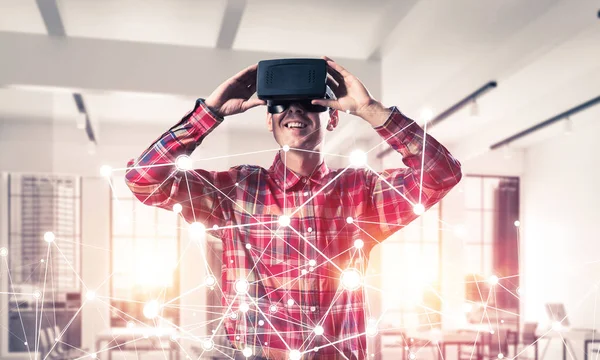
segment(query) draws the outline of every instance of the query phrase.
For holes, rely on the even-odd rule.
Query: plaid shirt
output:
[[[353,287],[357,272],[364,274],[371,248],[415,219],[413,204],[421,203],[426,210],[439,201],[461,178],[460,163],[429,134],[424,141],[424,131],[394,107],[386,123],[373,128],[386,142],[402,155],[407,168],[388,169],[379,173],[362,168],[329,169],[323,161],[310,177],[301,176],[286,168],[284,152],[278,152],[269,170],[255,165],[239,165],[224,171],[195,170],[183,172],[171,165],[179,155],[191,153],[223,120],[214,115],[199,98],[194,109],[162,136],[136,159],[129,162],[126,181],[134,195],[146,204],[171,210],[174,204],[181,204],[183,216],[187,222],[199,222],[205,225],[208,233],[223,241],[222,291],[225,310],[222,324],[234,346],[240,350],[249,347],[254,355],[287,360],[291,350],[300,350],[303,359],[365,359],[370,317],[362,286]],[[250,285],[246,294],[237,295],[236,281],[246,279]],[[290,216],[288,227],[279,223],[280,215]],[[356,240],[362,240],[363,247],[354,247]],[[242,303],[248,306],[248,311],[239,310]],[[322,327],[322,334],[314,333],[317,326]]]

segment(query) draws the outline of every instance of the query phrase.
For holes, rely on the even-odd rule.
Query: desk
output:
[[[100,352],[104,351],[108,352],[108,359],[111,360],[111,351],[114,349],[136,340],[145,339],[149,339],[153,342],[157,340],[160,342],[165,341],[170,341],[173,336],[177,336],[178,332],[172,328],[163,328],[136,326],[129,328],[110,328],[96,334],[95,352],[98,354],[98,358],[100,358]],[[169,346],[169,359],[176,359],[179,352],[179,348],[175,346]],[[102,342],[113,343],[109,348],[102,350]],[[162,348],[162,346],[154,344],[156,346],[151,350]]]
[[[483,337],[484,333],[479,333],[468,330],[470,331],[450,331],[430,330],[432,331],[427,331],[411,333],[408,337],[419,341],[419,343],[423,341],[429,342],[433,346],[439,346],[438,355],[438,359],[442,360],[446,358],[446,351],[448,346],[456,346],[460,349],[461,346],[474,346],[476,350],[475,355],[475,359],[479,359],[482,355],[482,351],[485,344],[482,342],[484,341]]]
[[[548,343],[542,355],[542,359],[544,358],[545,352],[551,340],[555,338],[561,339],[563,351],[563,360],[567,360],[567,344],[570,344],[570,341],[582,341],[584,345],[584,358],[587,359],[588,346],[592,343],[600,342],[600,334],[591,329],[564,329],[562,330],[550,330],[537,336],[541,339],[548,339]],[[572,357],[576,359],[575,353]]]

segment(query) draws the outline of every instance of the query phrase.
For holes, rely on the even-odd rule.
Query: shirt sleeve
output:
[[[202,99],[198,99],[194,108],[175,125],[161,136],[136,159],[131,159],[127,164],[125,182],[136,198],[145,204],[171,210],[175,204],[180,204],[182,208],[181,214],[188,223],[198,221],[208,227],[214,225],[223,226],[227,220],[228,212],[231,207],[231,198],[237,177],[237,169],[232,168],[227,171],[219,172],[200,169],[181,171],[175,165],[177,158],[184,155],[190,155],[206,136],[214,130],[223,121],[207,107]]]
[[[460,162],[451,155],[448,150],[429,134],[425,134],[424,130],[415,122],[402,114],[396,107],[391,107],[392,112],[385,123],[374,128],[379,135],[396,151],[402,155],[402,161],[408,168],[387,169],[377,173],[367,170],[366,177],[367,185],[370,192],[366,212],[366,218],[376,225],[371,228],[375,234],[371,234],[377,241],[382,241],[418,217],[414,210],[414,205],[421,204],[426,211],[443,198],[460,180],[462,175]]]

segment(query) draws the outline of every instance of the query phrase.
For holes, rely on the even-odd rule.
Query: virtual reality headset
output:
[[[322,59],[279,59],[275,60],[263,60],[258,63],[257,76],[257,95],[259,99],[267,101],[267,112],[274,114],[283,112],[293,103],[298,104],[310,112],[321,112],[328,111],[327,107],[311,104],[312,99],[335,99],[335,93],[326,85],[327,75],[327,62]]]

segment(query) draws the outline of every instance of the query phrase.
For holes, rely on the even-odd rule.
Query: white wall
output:
[[[546,322],[544,304],[548,302],[564,302],[573,327],[580,328],[600,327],[600,316],[596,302],[599,292],[592,286],[600,281],[600,193],[597,188],[600,175],[600,161],[598,157],[597,144],[600,125],[597,115],[584,122],[575,121],[575,132],[570,136],[558,135],[532,147],[526,152],[526,171],[521,183],[522,221],[523,286],[524,320]],[[577,342],[576,349],[581,348]]]

